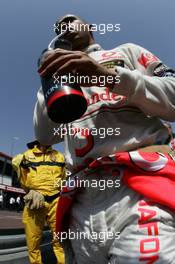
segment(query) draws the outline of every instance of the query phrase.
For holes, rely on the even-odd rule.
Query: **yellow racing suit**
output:
[[[46,221],[53,234],[53,237],[55,237],[56,210],[58,199],[58,195],[60,191],[61,182],[65,177],[65,163],[64,156],[60,153],[50,147],[43,154],[41,151],[36,145],[34,148],[26,151],[22,154],[17,155],[12,161],[14,169],[17,171],[18,175],[21,185],[27,193],[31,190],[37,191],[43,195],[45,199],[44,203],[44,207],[37,209],[32,210],[26,206],[24,207],[23,216],[23,222],[25,226],[26,237],[29,255],[29,259],[31,264],[42,264],[41,254],[40,249],[40,243],[44,226]],[[53,240],[53,249],[57,259],[57,263],[60,264],[66,263],[64,261],[64,252],[60,244],[59,244]]]

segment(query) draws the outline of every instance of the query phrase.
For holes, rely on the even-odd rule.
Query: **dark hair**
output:
[[[40,145],[39,141],[38,140],[34,140],[34,141],[27,143],[27,147],[30,149],[34,148],[35,145],[38,145],[36,146]]]
[[[69,15],[66,15],[61,18],[57,19],[57,20],[54,25],[55,25],[55,29],[54,30],[57,35],[60,34],[60,30],[59,32],[58,27],[62,22],[64,22],[65,19],[69,19],[71,18],[75,20],[76,19],[80,20],[84,23],[82,24],[86,24],[90,26],[90,29],[92,25],[88,23],[88,22],[83,19],[82,19],[78,16],[71,14],[67,14]],[[93,36],[93,32],[90,30],[89,30],[91,37],[94,38]]]

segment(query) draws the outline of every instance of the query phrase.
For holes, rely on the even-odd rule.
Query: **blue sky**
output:
[[[149,0],[145,1],[141,0],[90,0],[86,1],[74,0],[0,0],[0,30],[1,34],[0,41],[0,89],[1,93],[0,102],[1,135],[0,140],[0,151],[13,155],[25,150],[25,146],[26,142],[30,141],[34,138],[32,119],[37,90],[40,85],[40,80],[37,71],[36,63],[40,53],[54,36],[53,25],[57,18],[67,13],[74,13],[84,18],[89,22],[98,24],[102,23],[121,24],[121,28],[120,32],[109,32],[104,35],[95,32],[96,40],[106,49],[110,49],[122,43],[131,42],[141,45],[153,52],[157,56],[166,64],[175,68],[174,51],[175,44],[174,23],[175,0],[170,0],[166,1],[162,0]],[[56,147],[63,151],[63,145]]]

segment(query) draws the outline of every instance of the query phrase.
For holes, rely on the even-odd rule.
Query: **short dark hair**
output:
[[[55,25],[55,30],[54,30],[57,35],[61,33],[60,32],[58,29],[60,24],[65,21],[66,22],[65,20],[70,20],[72,18],[73,20],[72,21],[76,19],[80,20],[85,24],[89,25],[91,29],[91,27],[92,25],[83,19],[76,15],[70,14],[68,14],[62,17],[57,19],[54,25]],[[93,38],[93,34],[92,31],[89,31],[91,35],[92,39]]]
[[[32,141],[28,143],[27,142],[27,147],[30,149],[34,148],[35,145],[38,145],[36,146],[40,145],[39,141],[37,140],[33,140],[35,141]]]

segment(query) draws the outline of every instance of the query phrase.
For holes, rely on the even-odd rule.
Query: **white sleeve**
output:
[[[175,71],[169,68],[165,65],[156,57],[148,51],[141,47],[133,44],[131,44],[128,53],[134,67],[134,70],[131,70],[120,67],[116,68],[117,75],[120,75],[120,84],[115,86],[112,90],[112,92],[126,96],[128,100],[128,102],[137,107],[147,115],[156,116],[165,120],[171,121],[175,121]],[[139,65],[139,58],[143,59],[140,64],[143,63],[143,65]],[[141,71],[141,67],[144,67],[144,71]]]
[[[34,125],[34,130],[36,139],[42,144],[45,145],[52,145],[60,142],[63,141],[63,137],[61,137],[60,133],[60,129],[61,125],[53,122],[48,116],[46,107],[44,97],[42,90],[42,88],[40,88],[37,95],[37,101],[35,106],[33,119]]]

